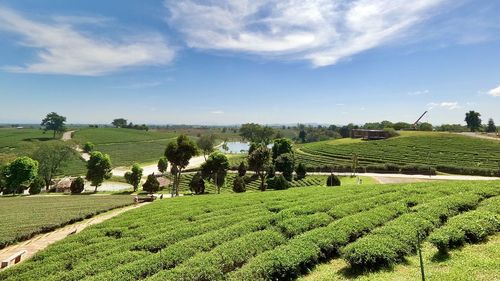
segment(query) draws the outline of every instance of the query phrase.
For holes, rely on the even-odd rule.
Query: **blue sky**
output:
[[[385,120],[413,122],[423,111],[430,110],[424,121],[435,123],[462,123],[467,110],[478,110],[484,121],[492,117],[500,123],[500,4],[497,0],[418,0],[414,1],[398,0],[239,0],[130,1],[62,0],[8,0],[0,2],[0,123],[19,122],[38,122],[48,112],[55,111],[67,117],[69,123],[108,123],[114,118],[123,117],[135,123],[162,124],[233,124],[246,122],[271,123],[287,123],[308,122],[342,124],[350,122],[359,123]]]

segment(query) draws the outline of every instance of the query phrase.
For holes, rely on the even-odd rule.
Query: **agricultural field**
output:
[[[34,235],[40,233],[48,232],[65,225],[88,218],[102,212],[127,205],[130,205],[133,201],[130,196],[91,196],[87,195],[69,196],[60,195],[62,196],[41,196],[19,197],[0,197],[0,249],[12,243],[28,239]]]
[[[305,178],[300,180],[294,180],[290,182],[292,187],[302,187],[319,186],[326,185],[327,177],[329,176],[323,175],[309,175]],[[190,194],[191,192],[189,186],[189,184],[194,174],[195,173],[186,173],[182,175],[180,185],[180,192],[183,194]],[[236,173],[229,173],[226,178],[225,182],[225,186],[221,188],[221,193],[235,193],[232,189],[232,184],[234,180],[237,175]],[[260,192],[259,188],[260,184],[260,180],[254,177],[250,177],[250,181],[246,184],[246,188],[247,192],[252,192],[256,191]],[[357,178],[353,177],[353,178],[346,176],[340,176],[340,178],[342,185],[357,185]],[[217,193],[217,189],[213,184],[206,182],[205,188],[205,192],[213,194]],[[360,178],[363,180],[363,184],[375,184],[377,183],[373,178],[369,177],[365,177],[361,176]],[[170,193],[170,189],[166,188],[160,192],[166,193]],[[251,176],[251,174],[249,173],[246,175]]]
[[[61,140],[53,140],[51,132],[44,133],[42,129],[22,129],[0,128],[0,165],[11,161],[20,156],[31,156],[34,151],[43,143],[48,142],[61,142]],[[62,169],[62,174],[67,175],[74,175],[83,174],[85,170],[85,163],[76,153],[70,156],[70,158]]]
[[[323,187],[294,188],[289,190],[208,196],[181,197],[157,202],[128,212],[102,223],[88,228],[78,234],[52,245],[28,261],[0,273],[1,280],[197,280],[290,280],[300,277],[315,281],[317,275],[328,281],[327,273],[338,275],[341,280],[359,278],[365,280],[404,280],[411,276],[418,277],[420,270],[415,264],[415,255],[417,234],[425,240],[438,236],[440,242],[460,236],[448,230],[455,228],[464,231],[466,239],[447,250],[449,256],[445,262],[452,268],[435,275],[453,280],[459,270],[465,257],[482,255],[495,257],[492,261],[468,265],[469,269],[476,266],[481,269],[466,271],[469,280],[491,280],[498,275],[498,239],[495,235],[500,229],[500,181],[487,182],[459,182],[348,186],[331,188]],[[426,260],[432,277],[440,259],[427,256],[437,247],[425,241]],[[461,217],[472,216],[481,212],[485,219],[476,228],[461,224]],[[471,251],[468,245],[490,239],[491,241],[474,248],[482,253]],[[355,268],[372,268],[370,272],[353,273]]]
[[[366,167],[390,163],[400,165],[429,165],[435,167],[437,171],[449,173],[466,174],[480,174],[500,171],[500,145],[497,141],[477,138],[448,133],[427,132],[401,132],[401,136],[385,140],[375,141],[362,141],[358,139],[344,139],[306,144],[300,146],[296,154],[299,161],[303,162],[312,168],[341,165],[350,166],[352,162],[352,154],[357,153],[360,167]]]

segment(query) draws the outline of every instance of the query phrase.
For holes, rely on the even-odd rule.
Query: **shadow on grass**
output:
[[[449,253],[450,252],[442,251],[438,251],[432,256],[431,261],[434,262],[438,263],[448,261],[451,257]]]
[[[36,141],[47,141],[54,140],[54,138],[46,137],[39,137],[37,138],[26,138],[21,140],[23,141],[27,141],[31,142]]]
[[[353,266],[349,265],[339,270],[339,274],[348,279],[354,279],[362,276],[366,274],[372,273],[385,272],[389,272],[389,273],[394,271],[394,265],[383,264],[383,265],[367,267],[359,266]],[[408,260],[404,259],[400,261],[399,260],[398,264],[406,265],[410,264]]]

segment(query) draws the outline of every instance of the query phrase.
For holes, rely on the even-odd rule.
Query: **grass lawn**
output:
[[[15,242],[25,240],[38,233],[47,232],[64,225],[90,217],[107,210],[131,204],[133,200],[130,196],[103,196],[81,195],[57,195],[53,196],[6,197],[0,197],[0,249]]]
[[[408,184],[293,188],[288,190],[184,197],[157,201],[141,208],[129,211],[54,244],[37,254],[34,258],[0,273],[0,280],[123,280],[293,280],[300,277],[329,280],[341,276],[380,280],[418,280],[418,271],[413,247],[416,233],[422,233],[424,238],[448,226],[446,221],[479,211],[498,217],[500,208],[500,182],[440,182]],[[495,280],[498,276],[498,236],[487,232],[492,242],[451,251],[450,257],[434,257],[436,250],[429,244],[425,244],[424,251],[430,280]],[[377,266],[387,269],[373,273],[352,271],[342,260],[353,262],[377,262]],[[353,252],[359,259],[351,260]],[[345,252],[348,248],[355,251]]]

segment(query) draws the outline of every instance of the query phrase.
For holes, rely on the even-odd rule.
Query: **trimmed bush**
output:
[[[45,185],[45,181],[41,177],[37,176],[30,185],[28,190],[30,195],[40,194],[42,189]]]
[[[286,180],[284,176],[281,174],[267,180],[267,184],[269,189],[282,190],[290,188],[291,186],[290,182]]]
[[[72,181],[70,186],[70,190],[72,194],[79,194],[83,192],[84,191],[84,187],[85,183],[83,178],[82,177],[78,177]]]
[[[237,193],[245,192],[246,190],[246,184],[244,178],[240,176],[236,176],[233,182],[233,191]]]
[[[337,175],[330,174],[332,175],[328,176],[326,184],[328,186],[339,186],[341,185],[341,181],[340,181],[339,177],[335,176]]]
[[[92,142],[86,142],[83,146],[83,150],[85,153],[89,153],[92,152],[95,146]]]

